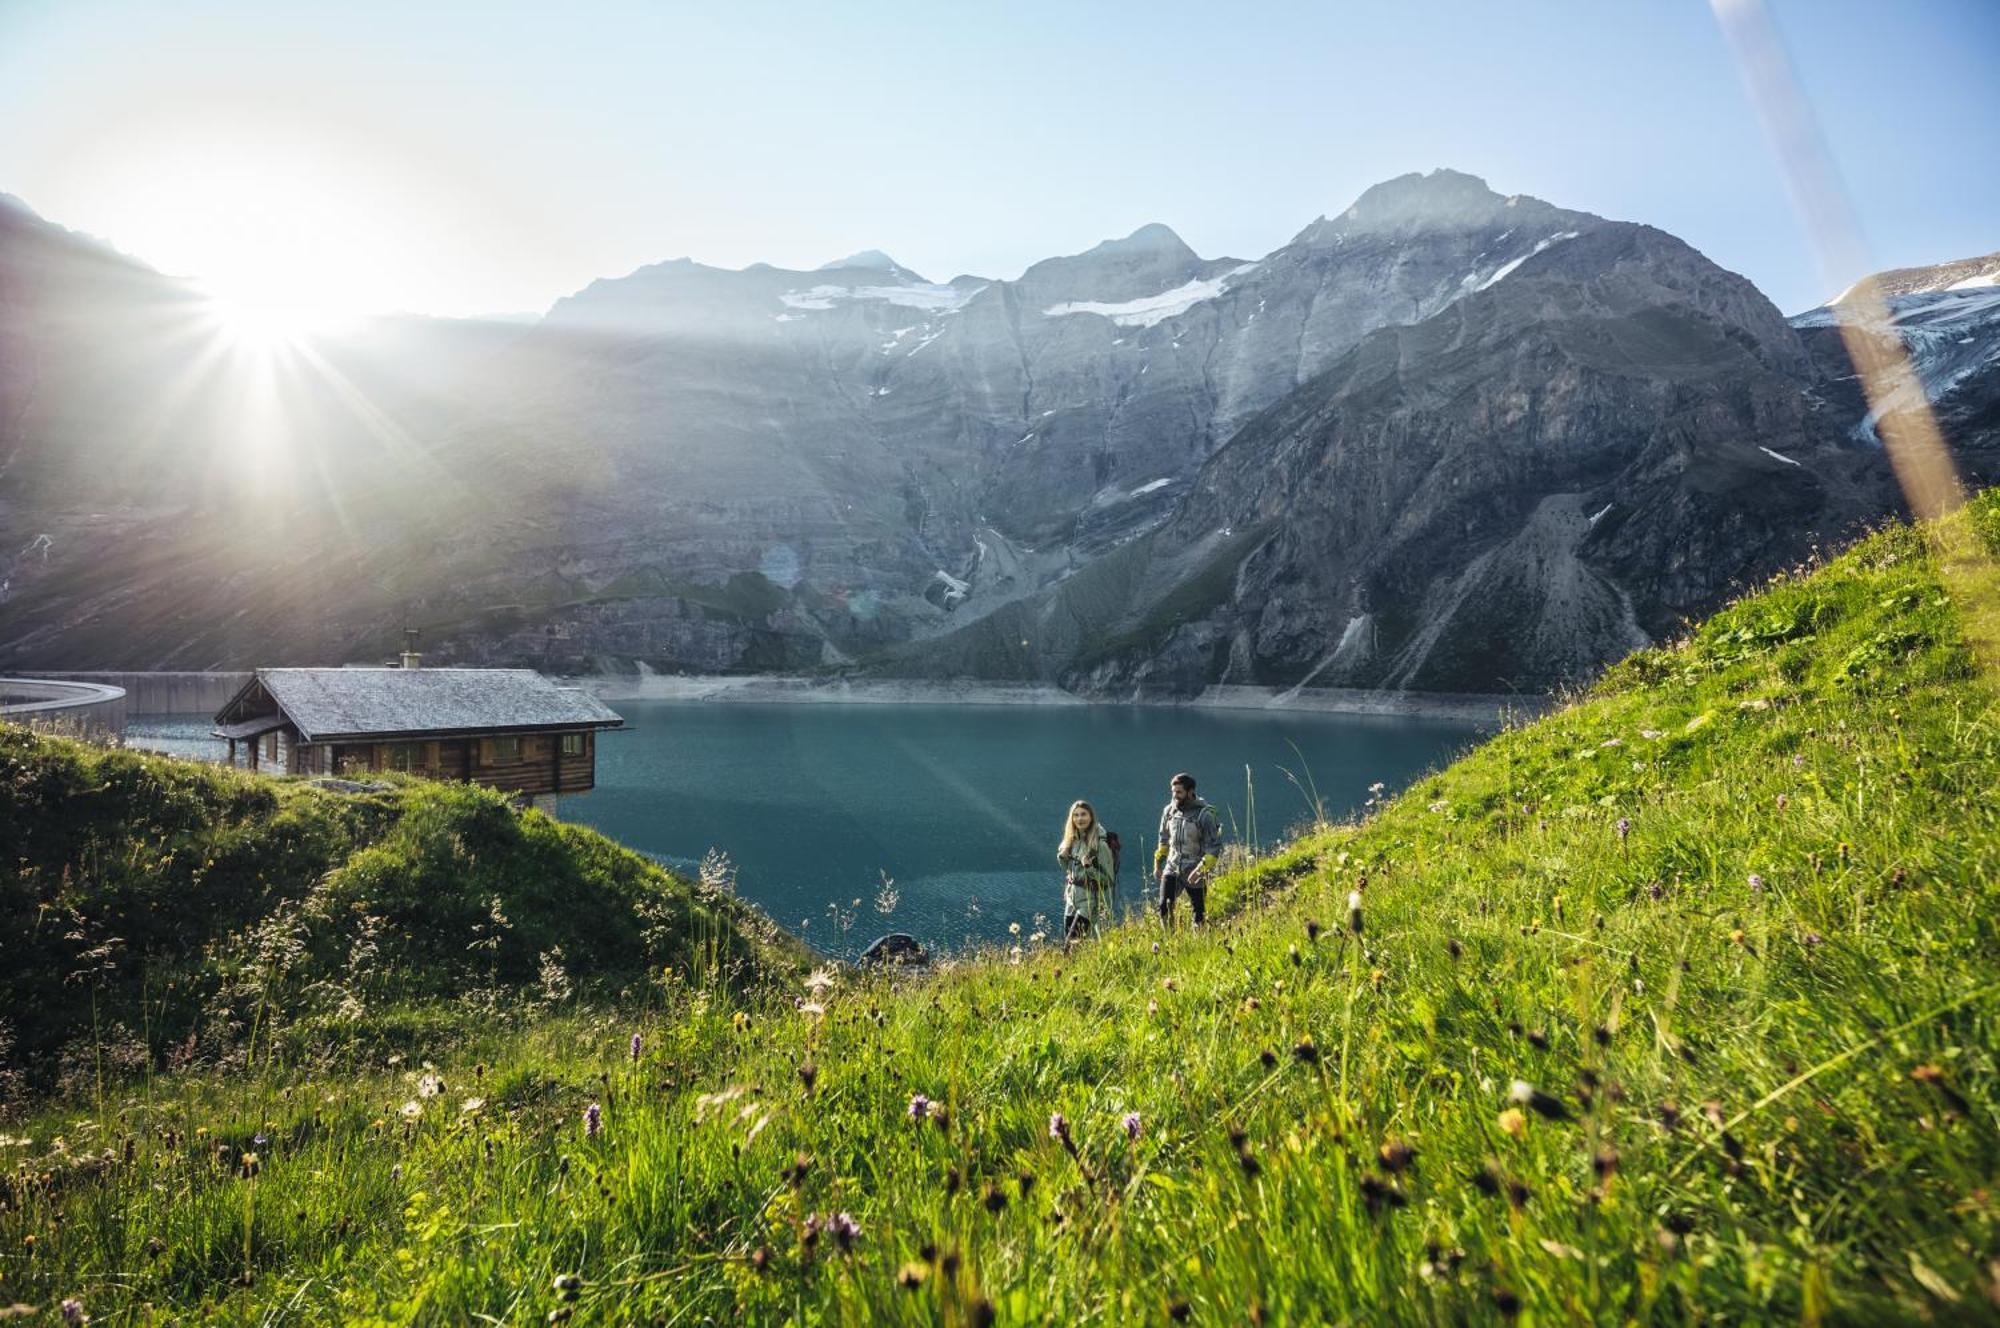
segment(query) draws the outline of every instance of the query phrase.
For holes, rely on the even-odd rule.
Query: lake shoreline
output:
[[[606,702],[642,700],[716,704],[786,704],[1052,706],[1139,705],[1152,707],[1433,718],[1483,723],[1533,717],[1555,707],[1548,696],[1394,692],[1333,688],[1286,689],[1216,684],[1189,698],[1138,697],[1127,700],[1082,696],[1049,684],[888,679],[820,679],[775,675],[643,675],[637,676],[591,675],[576,680],[594,696]]]

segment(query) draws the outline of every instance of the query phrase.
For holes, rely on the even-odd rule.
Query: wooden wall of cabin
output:
[[[594,788],[594,734],[588,731],[573,734],[545,733],[492,738],[331,745],[331,771],[355,775],[394,771],[447,780],[469,780],[510,792],[529,793],[577,793]],[[566,737],[577,751],[563,752]]]

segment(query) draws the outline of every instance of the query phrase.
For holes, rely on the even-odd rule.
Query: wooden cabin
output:
[[[622,718],[580,688],[562,686],[530,669],[418,668],[415,655],[405,655],[403,667],[261,668],[215,716],[215,734],[229,742],[229,763],[271,773],[364,777],[382,771],[453,780],[465,780],[528,796],[539,803],[554,796],[589,791],[594,785],[596,733],[622,726]]]

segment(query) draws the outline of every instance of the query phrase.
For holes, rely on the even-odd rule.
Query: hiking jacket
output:
[[[1110,887],[1114,881],[1112,851],[1100,827],[1096,831],[1091,837],[1075,840],[1068,851],[1059,850],[1057,856],[1067,875],[1077,877],[1087,886],[1101,890]]]
[[[1164,852],[1161,868],[1166,874],[1184,877],[1206,857],[1219,854],[1223,836],[1218,817],[1210,805],[1196,796],[1184,812],[1175,801],[1170,800],[1163,811],[1160,822],[1159,845]]]

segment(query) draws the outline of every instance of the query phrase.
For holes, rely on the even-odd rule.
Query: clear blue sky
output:
[[[273,264],[318,264],[370,301],[448,314],[538,308],[589,280],[666,258],[804,266],[872,246],[937,280],[962,272],[1011,277],[1033,260],[1164,220],[1205,255],[1258,256],[1384,177],[1446,164],[1484,176],[1495,188],[1668,229],[1755,281],[1788,313],[1828,296],[1711,11],[1693,0],[1591,0],[1587,3],[941,3],[463,4],[0,0],[0,190],[163,266],[204,276],[261,279]],[[2000,248],[2000,0],[1775,0],[1774,13],[1857,208],[1876,267],[1931,262]]]

